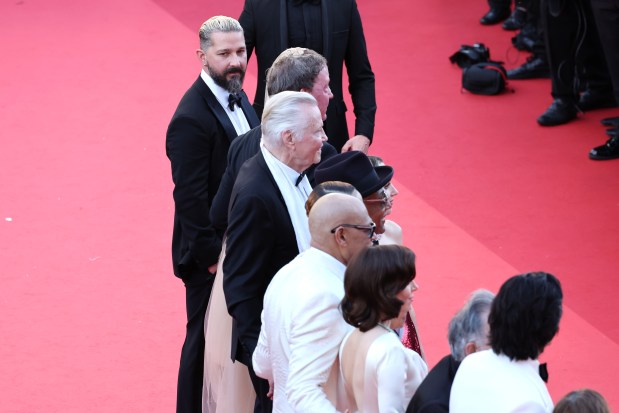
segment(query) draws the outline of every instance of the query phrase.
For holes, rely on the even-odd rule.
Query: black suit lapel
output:
[[[323,55],[329,63],[331,59],[331,50],[330,33],[332,33],[332,21],[329,17],[330,13],[335,13],[335,11],[331,11],[331,8],[335,6],[332,1],[328,0],[322,0],[321,3],[322,19],[323,51]],[[336,14],[331,14],[334,16]]]
[[[227,135],[230,140],[234,139],[238,135],[233,125],[225,111],[210,89],[201,77],[199,77],[197,83],[199,92],[203,97],[220,124],[224,129]]]
[[[288,39],[287,16],[287,0],[280,0],[280,47],[281,48],[277,49],[282,51],[288,48]]]
[[[264,170],[265,174],[268,178],[274,189],[275,193],[282,204],[284,208],[287,208],[282,194],[280,189],[277,184],[265,160],[261,150],[259,150],[256,161],[259,166]]]
[[[249,124],[251,130],[260,124],[260,122],[254,109],[249,102],[248,98],[244,91],[241,91],[241,96],[242,98],[241,103],[241,107]]]

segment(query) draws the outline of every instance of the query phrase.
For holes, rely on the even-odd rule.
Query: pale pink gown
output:
[[[246,366],[238,362],[233,363],[230,356],[231,350],[232,317],[228,314],[223,291],[223,276],[222,265],[225,254],[225,243],[220,257],[216,275],[205,319],[205,351],[203,397],[203,413],[252,413],[254,409],[255,393]]]

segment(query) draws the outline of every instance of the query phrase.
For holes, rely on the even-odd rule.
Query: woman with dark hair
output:
[[[350,183],[358,190],[362,197],[372,221],[376,224],[374,243],[383,245],[392,244],[402,245],[402,228],[394,222],[386,219],[392,211],[393,201],[398,192],[392,182],[394,171],[392,167],[384,164],[381,158],[374,156],[367,157],[363,152],[351,151],[333,156],[317,166],[314,176],[316,183],[328,181],[340,181]],[[415,314],[412,306],[401,338],[405,346],[418,352],[424,358],[424,353],[417,331]]]
[[[425,361],[425,355],[421,341],[419,337],[418,330],[419,330],[415,312],[412,304],[408,313],[403,327],[398,333],[404,346],[413,350],[419,353]],[[377,238],[376,242],[382,245],[388,245],[392,244],[403,245],[402,229],[398,224],[391,220],[385,220],[385,230],[383,234],[377,234]],[[393,202],[393,198],[400,193],[391,180],[382,188],[390,202],[384,206],[389,208],[384,214],[389,216]],[[383,159],[377,156],[367,155],[373,167],[385,166]],[[372,206],[368,206],[368,211],[371,211]]]
[[[450,396],[450,413],[494,413],[511,412],[552,413],[553,404],[545,384],[547,375],[537,359],[556,334],[562,314],[562,290],[559,280],[549,273],[537,272],[514,276],[503,284],[493,302],[489,316],[490,342],[492,349],[474,353],[464,359],[455,377]]]
[[[352,412],[404,412],[409,401],[428,371],[427,366],[418,353],[404,347],[393,330],[402,327],[417,286],[414,280],[416,274],[414,253],[408,248],[397,245],[379,245],[365,250],[349,263],[345,274],[344,283],[345,296],[341,303],[342,314],[347,323],[356,327],[343,341],[340,350],[340,367]]]

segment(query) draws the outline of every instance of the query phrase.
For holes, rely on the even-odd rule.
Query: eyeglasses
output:
[[[370,239],[374,236],[375,232],[376,224],[372,223],[368,225],[361,225],[345,224],[341,224],[335,227],[329,232],[334,233],[336,232],[338,228],[343,227],[348,228],[352,228],[363,231],[367,231],[368,235]]]
[[[363,199],[364,202],[373,203],[381,203],[383,207],[383,208],[387,208],[391,206],[393,203],[393,198],[387,195],[387,193],[383,191],[383,192],[379,194],[380,198],[381,199]]]

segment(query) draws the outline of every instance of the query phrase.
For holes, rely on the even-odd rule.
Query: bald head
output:
[[[309,214],[309,225],[312,242],[312,246],[326,252],[345,264],[362,249],[371,245],[371,240],[368,236],[369,231],[350,227],[348,225],[367,226],[371,224],[371,220],[363,203],[358,197],[339,193],[329,193],[317,200]]]

